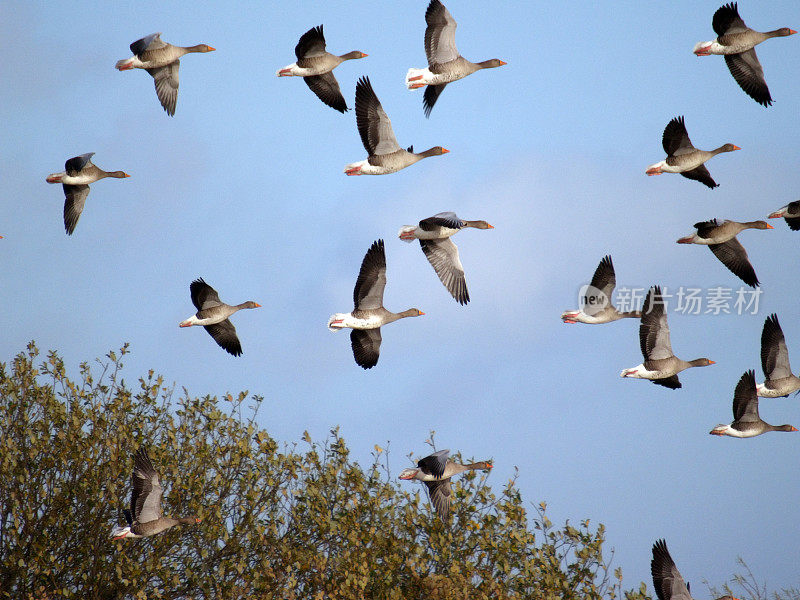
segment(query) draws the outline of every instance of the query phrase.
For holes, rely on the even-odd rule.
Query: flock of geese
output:
[[[650,287],[642,311],[620,312],[609,302],[617,281],[611,256],[603,257],[591,281],[592,298],[580,310],[566,311],[560,316],[565,323],[603,324],[625,318],[640,318],[640,343],[644,363],[620,372],[621,377],[642,378],[672,389],[682,387],[677,374],[688,368],[715,364],[706,357],[687,361],[673,355],[664,300],[660,286]],[[378,364],[382,326],[400,319],[425,315],[416,307],[394,314],[382,305],[387,272],[384,242],[380,238],[369,247],[362,261],[354,289],[354,310],[332,315],[327,324],[331,332],[350,327],[354,362],[366,370]],[[772,426],[759,419],[758,397],[779,397],[800,390],[800,379],[791,373],[787,347],[776,315],[772,314],[764,324],[761,351],[765,382],[757,385],[752,369],[744,373],[736,386],[733,403],[734,422],[715,427],[710,434],[749,438],[770,431],[798,431],[790,425]],[[498,58],[474,63],[460,56],[455,43],[456,22],[440,0],[431,0],[426,11],[425,49],[428,67],[408,69],[405,80],[408,90],[424,88],[423,111],[427,118],[446,85],[478,71],[507,64]],[[742,90],[765,108],[773,101],[754,47],[767,39],[795,34],[789,27],[763,33],[747,28],[734,2],[718,8],[711,23],[718,38],[694,46],[696,56],[723,55],[730,71]],[[347,176],[392,174],[425,158],[449,152],[439,145],[418,153],[402,147],[368,77],[359,78],[355,91],[356,125],[368,158],[344,166]],[[409,243],[419,239],[421,249],[445,288],[458,303],[465,306],[470,299],[458,250],[450,238],[464,228],[492,229],[488,222],[462,220],[453,212],[442,212],[400,229],[398,238]],[[344,114],[349,109],[332,70],[344,62],[369,56],[358,49],[339,56],[328,52],[322,24],[303,33],[295,48],[297,61],[277,71],[277,77],[302,77],[308,88],[326,105]],[[180,524],[199,523],[196,517],[173,519],[161,515],[162,485],[145,446],[134,455],[130,508],[125,511],[127,526],[113,528],[113,539],[135,538],[153,535]],[[118,70],[144,69],[153,77],[157,98],[168,115],[174,116],[177,101],[180,58],[190,53],[208,53],[216,49],[205,44],[183,47],[165,43],[157,32],[130,44],[133,56],[115,63]],[[737,235],[745,229],[773,229],[764,221],[741,222],[712,220],[695,223],[696,233],[679,239],[677,243],[706,245],[730,271],[751,287],[760,283]],[[682,115],[669,121],[661,139],[667,158],[646,168],[646,174],[677,173],[713,188],[718,186],[704,164],[715,155],[741,149],[730,142],[710,151],[697,150],[690,140]],[[231,306],[221,301],[217,291],[200,277],[190,283],[190,295],[197,312],[180,323],[180,327],[203,326],[220,347],[235,357],[242,354],[242,347],[230,318],[237,310],[261,307],[254,300]],[[67,159],[64,171],[48,175],[47,183],[62,183],[65,198],[63,218],[67,235],[73,235],[88,197],[90,185],[104,178],[129,178],[124,171],[105,171],[92,163],[93,152]],[[466,470],[490,470],[489,461],[461,465],[449,459],[449,450],[441,450],[419,460],[416,467],[403,470],[399,479],[425,482],[433,505],[442,521],[448,518],[452,493],[449,479]],[[652,576],[659,600],[689,600],[689,591],[662,540],[653,545]],[[800,230],[800,200],[770,213],[769,218],[784,218],[792,230]]]

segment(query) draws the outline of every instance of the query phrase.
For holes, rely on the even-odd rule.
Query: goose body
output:
[[[429,67],[420,69],[414,68],[409,69],[406,76],[406,84],[409,90],[426,86],[423,102],[425,116],[429,116],[435,103],[447,84],[463,78],[479,70],[501,66],[507,64],[499,59],[493,59],[475,63],[469,61],[460,55],[455,44],[455,32],[458,24],[440,0],[431,0],[426,11],[425,51]]]
[[[393,131],[390,119],[382,107],[372,87],[368,77],[363,77],[357,82],[355,106],[357,126],[364,147],[369,155],[367,159],[346,165],[344,171],[348,176],[363,175],[377,175],[393,173],[409,166],[427,157],[444,154],[449,151],[438,145],[420,153],[413,152],[413,146],[405,150],[399,146]]]
[[[480,229],[490,229],[494,227],[485,221],[468,221],[460,219],[454,212],[442,212],[426,219],[421,220],[417,226],[403,226],[400,230],[398,235],[401,240],[410,243],[415,239],[419,240],[421,248],[440,280],[456,301],[463,305],[469,303],[469,294],[466,285],[463,266],[460,260],[458,248],[449,238],[462,229],[469,227]]]
[[[722,424],[717,426],[708,433],[713,435],[743,438],[754,437],[772,431],[784,431],[788,432],[797,431],[793,426],[788,424],[777,426],[771,425],[761,420],[758,411],[758,398],[756,387],[754,371],[750,370],[743,374],[735,389],[733,403],[733,411],[734,421],[729,425]]]
[[[346,60],[363,58],[369,55],[359,51],[355,51],[339,56],[327,52],[323,29],[323,25],[311,29],[302,35],[294,50],[298,61],[276,71],[276,75],[280,77],[291,76],[303,77],[304,81],[312,91],[325,104],[343,113],[348,110],[337,80],[331,71]]]
[[[641,351],[645,360],[642,364],[632,368],[622,370],[619,376],[645,379],[649,379],[655,384],[674,389],[682,387],[677,374],[687,368],[705,366],[716,363],[706,358],[699,358],[689,362],[674,356],[671,346],[670,336],[665,307],[660,287],[655,285],[648,291],[642,311],[639,335]]]
[[[179,524],[195,524],[200,522],[200,518],[194,517],[173,518],[161,516],[161,498],[164,490],[160,484],[160,476],[153,466],[145,447],[140,447],[134,457],[134,467],[131,483],[132,490],[131,494],[130,509],[125,511],[127,526],[115,526],[110,536],[114,539],[134,539],[158,534]]]
[[[561,316],[562,322],[571,324],[578,322],[588,324],[603,324],[625,318],[641,318],[641,311],[619,312],[611,302],[612,295],[616,285],[616,280],[614,268],[611,256],[607,255],[600,262],[594,274],[590,285],[586,291],[584,308],[576,311],[564,311]]]
[[[800,200],[794,201],[783,207],[769,214],[767,218],[784,218],[790,229],[794,231],[800,230]]]
[[[137,68],[146,70],[154,79],[157,96],[164,110],[172,117],[175,113],[179,83],[179,76],[180,58],[189,53],[204,53],[214,51],[215,48],[202,44],[188,47],[176,46],[162,41],[160,37],[161,33],[155,33],[134,42],[129,46],[134,56],[116,62],[116,68],[121,71]]]
[[[693,146],[688,135],[683,117],[679,116],[671,120],[665,128],[662,137],[662,145],[664,150],[668,155],[666,159],[649,166],[646,170],[646,174],[650,176],[666,173],[678,173],[687,178],[699,181],[711,189],[719,185],[714,181],[704,163],[714,156],[720,153],[734,151],[741,148],[729,143],[710,151],[699,150]]]
[[[363,259],[353,293],[355,308],[351,313],[336,313],[330,317],[327,325],[330,331],[335,332],[345,328],[351,328],[351,344],[356,364],[365,369],[369,369],[377,365],[382,339],[379,327],[406,317],[413,317],[426,314],[416,308],[412,308],[400,313],[394,313],[383,308],[383,298],[386,281],[386,264],[384,242],[380,238],[371,245]]]
[[[766,107],[771,105],[772,99],[764,75],[763,70],[755,51],[755,46],[773,37],[783,37],[795,34],[796,31],[786,27],[766,32],[758,32],[747,27],[738,12],[737,3],[729,3],[717,9],[712,20],[712,27],[718,36],[715,40],[697,43],[692,51],[698,56],[724,55],[727,67],[741,89],[757,102]]]
[[[714,255],[734,274],[747,284],[754,287],[760,284],[749,260],[746,250],[736,238],[737,234],[746,229],[773,229],[773,227],[764,221],[738,222],[726,220],[722,221],[713,219],[705,222],[698,222],[693,226],[698,230],[695,234],[678,239],[676,243],[707,245]]]
[[[399,475],[400,480],[418,480],[423,482],[428,489],[431,502],[441,519],[445,522],[449,514],[452,494],[451,481],[453,476],[468,470],[488,470],[492,469],[492,464],[486,461],[481,461],[476,463],[462,464],[449,460],[449,450],[440,450],[418,461],[417,467],[404,469]]]
[[[65,164],[65,171],[50,174],[45,180],[49,183],[62,183],[65,199],[63,215],[65,230],[68,235],[72,235],[76,227],[90,190],[88,185],[106,177],[119,178],[127,178],[131,176],[122,171],[106,172],[92,163],[91,158],[95,153],[91,152],[68,159]]]
[[[793,392],[800,390],[800,379],[791,372],[788,350],[783,333],[776,314],[772,313],[765,321],[761,338],[761,357],[762,367],[765,377],[765,382],[756,385],[757,396],[774,398],[787,396]]]
[[[203,326],[220,347],[234,356],[240,356],[242,352],[241,344],[239,340],[234,326],[229,319],[231,315],[242,309],[260,308],[260,304],[252,301],[248,301],[237,305],[229,305],[221,302],[217,292],[200,277],[190,284],[190,293],[193,304],[198,309],[196,313],[180,323],[179,327]]]

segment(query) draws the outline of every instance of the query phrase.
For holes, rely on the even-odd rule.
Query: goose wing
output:
[[[356,310],[374,310],[383,307],[383,298],[386,281],[386,260],[383,240],[379,239],[371,245],[364,257],[354,289],[354,302]]]
[[[712,244],[708,246],[717,258],[734,274],[748,285],[754,287],[759,285],[758,279],[750,262],[746,251],[736,237],[720,244]]]
[[[783,333],[776,314],[772,313],[765,321],[761,338],[761,359],[763,371],[767,380],[776,380],[792,376],[788,351]]]
[[[169,116],[174,116],[175,112],[179,85],[179,71],[180,61],[177,60],[162,67],[152,68],[145,69],[154,79],[155,87],[158,98],[162,106]]]
[[[389,118],[384,110],[373,89],[368,77],[361,77],[357,83],[356,92],[355,107],[357,126],[364,146],[369,155],[377,155],[388,154],[401,149],[397,141]]]
[[[458,248],[448,236],[447,238],[429,240],[423,239],[419,240],[423,252],[436,273],[440,280],[456,301],[463,305],[469,303],[469,296],[465,280],[464,269],[459,257]]]
[[[82,184],[78,185],[74,185],[62,184],[65,197],[65,202],[63,212],[63,217],[65,229],[68,235],[72,235],[77,225],[80,216],[84,208],[86,199],[89,193],[90,189],[89,185]]]
[[[134,520],[140,523],[145,523],[159,519],[161,515],[161,497],[163,492],[158,475],[151,462],[146,447],[140,447],[134,458],[134,468],[132,479],[131,512]]]
[[[378,362],[382,338],[380,328],[372,329],[353,329],[350,334],[352,350],[356,364],[365,369],[369,369],[375,366]]]

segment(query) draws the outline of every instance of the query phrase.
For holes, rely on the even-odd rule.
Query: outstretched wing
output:
[[[305,58],[323,55],[326,51],[326,44],[323,32],[323,24],[322,25],[312,28],[301,36],[298,43],[295,48],[295,53],[298,60]]]
[[[331,71],[318,75],[302,77],[304,81],[314,94],[325,104],[344,114],[348,109],[337,80]]]
[[[368,77],[361,77],[357,83],[356,92],[355,107],[357,126],[364,146],[369,155],[377,155],[388,154],[401,149],[397,141],[389,118],[384,110],[373,89]]]
[[[380,238],[371,245],[364,257],[354,289],[354,300],[355,310],[373,310],[383,307],[383,298],[386,281],[386,263],[384,245],[384,241]]]
[[[62,184],[65,195],[65,201],[63,215],[65,229],[68,235],[72,235],[77,225],[80,216],[84,208],[86,199],[89,193],[90,189],[89,185],[74,185]]]
[[[429,240],[423,239],[419,240],[423,252],[436,273],[440,280],[456,301],[463,305],[469,303],[469,296],[465,280],[464,270],[459,256],[458,249],[452,240],[448,238]]]
[[[140,523],[145,523],[159,519],[161,515],[161,497],[163,492],[158,475],[151,462],[146,448],[144,446],[139,448],[134,458],[134,468],[132,479],[131,512],[134,520]]]
[[[145,69],[153,76],[157,95],[162,106],[169,116],[174,116],[176,106],[179,83],[179,59],[162,67]]]
[[[457,24],[445,6],[438,0],[431,0],[425,15],[427,25],[425,35],[425,51],[429,66],[446,63],[456,59],[459,55],[455,42],[455,33]]]
[[[364,369],[369,369],[375,366],[378,362],[382,338],[379,328],[365,330],[353,329],[350,334],[352,350],[354,355],[355,362]]]
[[[205,330],[209,333],[219,346],[234,356],[240,356],[242,352],[241,344],[236,333],[235,327],[228,318],[218,323],[204,326]]]
[[[728,54],[724,56],[728,69],[741,89],[758,103],[766,107],[771,105],[772,99],[765,78],[762,67],[758,59],[755,49],[751,49],[738,54]]]

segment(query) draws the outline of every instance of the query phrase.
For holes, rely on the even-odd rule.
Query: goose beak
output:
[[[768,224],[766,226],[767,229],[774,229],[774,227],[772,225]]]
[[[443,154],[445,153],[449,153],[450,151],[448,149],[444,148],[442,148],[442,152]]]
[[[741,150],[741,148],[735,145],[733,145],[733,150]]]
[[[208,46],[208,50],[209,52],[217,50],[214,47]]]
[[[422,311],[419,311],[419,315],[421,316],[426,314]]]
[[[499,64],[502,66],[508,64],[505,61],[499,60]]]
[[[487,223],[488,228],[490,229],[494,229],[495,227],[492,225]]]
[[[261,306],[260,304],[256,303],[255,302],[255,307],[258,308],[262,307]]]
[[[195,518],[195,523],[197,524],[201,523],[202,519],[198,517],[199,518]]]
[[[790,29],[789,32],[790,32],[789,35],[792,35],[797,33],[797,31]]]
[[[126,173],[124,173],[123,178],[129,178],[132,176]]]
[[[793,428],[792,426],[790,431],[794,432],[798,431],[798,429],[794,427]]]
[[[709,360],[709,365],[716,364],[716,362],[712,360]]]

